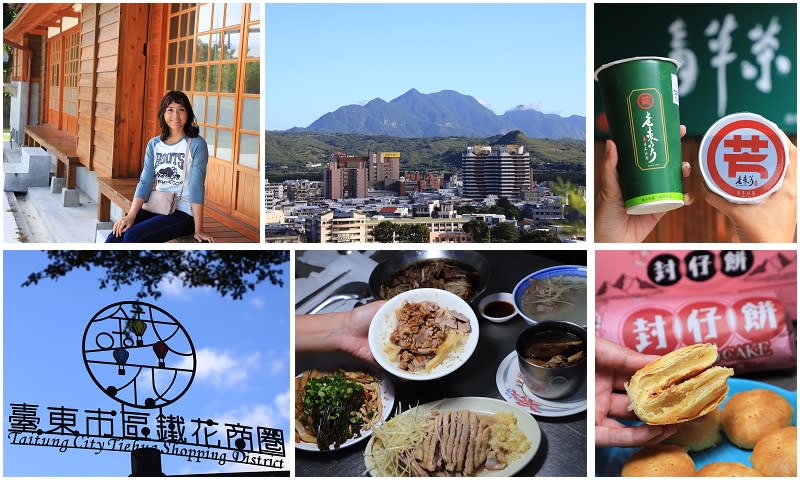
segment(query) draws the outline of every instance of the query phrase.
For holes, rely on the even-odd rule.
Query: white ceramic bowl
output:
[[[518,310],[515,304],[513,293],[503,292],[499,292],[485,296],[480,302],[478,306],[478,310],[481,316],[490,322],[499,323],[503,323],[508,321],[515,317],[518,313]],[[490,303],[499,301],[509,305],[513,310],[512,314],[502,317],[493,317],[486,314],[485,309]]]
[[[461,298],[447,291],[429,288],[411,290],[393,297],[382,306],[373,318],[369,328],[368,337],[369,346],[373,356],[386,371],[400,378],[410,380],[429,380],[443,377],[455,371],[467,361],[476,348],[479,336],[479,327],[477,317],[469,305]],[[471,331],[461,350],[452,352],[445,361],[429,372],[421,373],[416,373],[400,369],[395,361],[389,359],[384,349],[384,345],[390,341],[388,339],[396,324],[396,313],[405,303],[412,303],[428,301],[461,314],[468,318],[471,326]]]

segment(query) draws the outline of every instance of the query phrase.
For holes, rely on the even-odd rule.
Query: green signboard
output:
[[[755,112],[771,120],[786,132],[792,134],[797,132],[797,21],[796,4],[595,4],[595,15],[595,68],[612,61],[636,56],[656,56],[673,58],[682,64],[678,72],[681,123],[686,124],[689,135],[701,135],[719,118],[735,112]],[[597,136],[607,135],[607,124],[597,86],[595,81],[595,131]]]

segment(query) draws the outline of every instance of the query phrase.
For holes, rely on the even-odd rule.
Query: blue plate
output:
[[[530,324],[536,324],[538,321],[527,316],[521,309],[521,297],[526,288],[531,284],[533,280],[542,280],[560,276],[564,276],[587,277],[587,267],[578,265],[561,265],[539,270],[523,278],[515,287],[513,291],[514,301],[520,316]],[[563,319],[583,326],[586,324],[585,319],[578,320],[570,319]]]
[[[739,448],[730,442],[723,432],[722,441],[719,446],[698,452],[689,453],[698,469],[713,462],[738,462],[748,466],[752,466],[750,457],[753,451]],[[596,452],[596,476],[620,476],[622,465],[640,448],[598,448]],[[728,383],[730,389],[727,397],[720,407],[724,407],[730,397],[737,393],[757,389],[767,389],[775,392],[786,398],[793,408],[793,424],[797,425],[797,392],[787,390],[762,382],[737,378],[731,378]]]

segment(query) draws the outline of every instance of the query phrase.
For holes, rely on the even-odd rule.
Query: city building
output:
[[[393,185],[400,180],[400,152],[372,152],[369,157],[369,169],[368,180],[370,189],[391,190],[397,190]]]
[[[463,196],[467,198],[477,199],[492,195],[510,198],[516,198],[522,193],[530,190],[531,182],[530,154],[524,150],[524,146],[510,145],[493,147],[487,146],[470,146],[462,156]]]
[[[354,156],[346,155],[340,152],[333,153],[333,160],[329,162],[323,173],[324,193],[326,199],[363,198],[367,196],[367,190],[368,168],[369,158],[362,156]]]
[[[293,204],[298,204],[318,202],[324,198],[323,193],[323,183],[319,181],[313,181],[301,179],[289,180],[283,182],[285,188],[286,196]]]
[[[328,211],[328,212],[310,217],[307,229],[307,241],[315,243],[343,243],[366,242],[367,236],[367,225],[368,220],[366,216],[362,214],[350,212]]]
[[[271,184],[267,178],[265,185],[265,211],[268,212],[276,210],[285,197],[284,187],[282,183],[276,184]]]

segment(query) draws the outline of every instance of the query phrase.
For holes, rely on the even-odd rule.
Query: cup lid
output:
[[[595,81],[598,81],[598,76],[599,72],[610,67],[620,64],[629,62],[645,60],[653,60],[664,61],[669,62],[675,64],[677,69],[681,68],[681,63],[677,60],[665,57],[653,56],[641,56],[637,57],[632,57],[618,60],[614,61],[604,64],[597,69],[594,73],[594,77]]]
[[[702,176],[709,189],[732,203],[745,204],[759,203],[781,187],[789,161],[788,141],[774,123],[757,114],[745,112],[728,115],[720,119],[711,126],[702,139],[699,152],[699,164]]]

